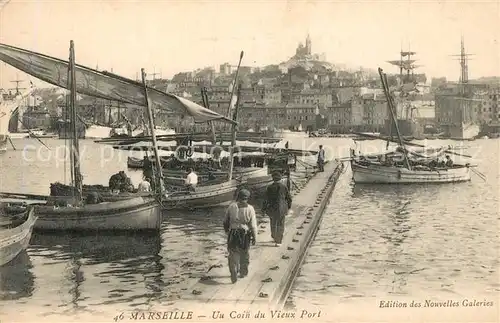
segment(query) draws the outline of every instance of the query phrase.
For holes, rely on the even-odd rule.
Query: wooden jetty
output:
[[[303,186],[293,192],[292,212],[287,216],[285,232],[282,245],[277,248],[270,237],[269,220],[265,223],[260,223],[256,246],[250,247],[250,263],[248,276],[244,278],[239,278],[235,284],[231,284],[227,260],[222,255],[219,263],[211,266],[203,276],[194,277],[186,286],[179,291],[171,290],[170,300],[175,300],[169,304],[177,310],[187,310],[195,308],[199,311],[205,309],[209,318],[213,310],[218,310],[223,307],[228,309],[241,308],[246,309],[253,308],[278,309],[282,308],[307,252],[308,248],[318,231],[322,216],[336,183],[344,168],[343,164],[338,161],[331,161],[325,165],[325,172],[320,172],[316,174]]]

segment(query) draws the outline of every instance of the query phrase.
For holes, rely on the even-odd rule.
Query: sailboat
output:
[[[384,154],[379,154],[371,157],[366,155],[357,156],[352,149],[350,160],[353,177],[355,183],[385,183],[389,184],[418,183],[443,183],[469,181],[471,177],[469,164],[455,164],[451,167],[432,165],[430,162],[436,159],[442,152],[446,152],[446,148],[436,154],[428,154],[428,151],[412,152],[406,147],[398,126],[393,100],[390,94],[386,75],[380,67],[379,72],[385,94],[393,123],[395,126],[399,145],[395,152]]]
[[[156,197],[152,196],[144,197],[136,197],[121,201],[99,203],[95,200],[91,205],[88,198],[84,199],[82,195],[82,177],[80,172],[79,149],[77,130],[76,95],[75,59],[74,44],[71,40],[69,65],[70,109],[71,130],[73,134],[71,140],[73,153],[71,160],[74,196],[64,201],[74,205],[56,206],[57,197],[48,201],[49,205],[37,206],[36,213],[39,218],[35,226],[36,229],[60,230],[156,230],[160,228],[162,218],[160,205]]]
[[[149,128],[153,130],[151,136],[155,156],[157,188],[159,189],[159,196],[137,194],[125,197],[120,196],[118,200],[95,204],[86,204],[82,196],[83,187],[79,170],[78,149],[78,136],[72,136],[73,156],[72,166],[73,181],[71,189],[75,196],[57,197],[48,197],[48,200],[63,198],[75,206],[40,205],[36,207],[36,213],[39,217],[35,228],[44,229],[84,230],[88,229],[95,230],[114,229],[134,230],[141,229],[158,229],[161,221],[160,206],[157,199],[164,198],[163,185],[159,185],[163,176],[161,170],[152,112],[151,107],[153,105],[162,109],[173,110],[192,117],[195,123],[201,123],[217,120],[235,124],[236,122],[186,99],[146,86],[144,70],[142,82],[134,81],[112,73],[98,71],[79,65],[75,65],[73,41],[70,46],[71,58],[69,63],[63,60],[12,46],[0,44],[0,60],[24,72],[51,84],[72,90],[72,120],[75,125],[76,113],[74,109],[77,92],[106,100],[110,100],[144,107],[148,108]],[[167,197],[167,202],[186,199],[179,197]],[[236,183],[230,179],[229,183],[233,189]]]

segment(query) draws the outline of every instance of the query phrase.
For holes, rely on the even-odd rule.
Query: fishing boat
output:
[[[388,166],[372,161],[362,161],[355,158],[351,160],[351,166],[353,177],[355,183],[375,183],[396,184],[425,183],[444,183],[468,181],[471,179],[470,166],[466,165],[455,165],[452,167],[442,167],[414,166],[410,169],[402,166]]]
[[[127,230],[150,229],[153,222],[155,230],[159,228],[160,220],[160,198],[165,198],[160,180],[163,176],[159,157],[151,104],[164,110],[175,111],[191,117],[195,123],[218,121],[228,122],[234,126],[236,122],[186,99],[148,87],[145,80],[145,73],[142,68],[142,82],[134,81],[112,73],[102,72],[75,64],[74,45],[71,40],[69,62],[0,43],[0,60],[44,81],[71,90],[70,100],[72,133],[71,137],[72,149],[71,159],[72,171],[71,196],[60,196],[51,198],[53,205],[37,206],[42,224],[46,221],[44,227],[69,230],[74,229],[96,229],[101,230],[122,228]],[[82,178],[80,171],[79,152],[75,104],[76,104],[76,92],[98,98],[146,107],[148,111],[149,127],[153,144],[156,169],[154,179],[158,192],[141,195],[119,196],[116,200],[95,204],[89,204],[89,199],[84,197]],[[206,192],[196,193],[189,198],[183,197],[178,200],[186,200],[208,196]],[[225,187],[235,190],[237,181],[232,181],[231,173]],[[212,187],[210,191],[220,195],[224,192],[220,187]],[[77,217],[84,217],[86,221],[78,221]],[[242,51],[240,58],[240,64],[243,55]],[[68,71],[67,75],[60,71]],[[128,223],[121,223],[127,219]]]
[[[66,230],[70,231],[75,230],[81,231],[90,230],[94,231],[105,230],[130,230],[134,231],[145,230],[158,230],[161,224],[162,218],[161,209],[157,200],[153,196],[137,197],[130,197],[117,201],[102,202],[98,204],[89,204],[73,207],[72,206],[60,207],[55,204],[49,205],[50,201],[45,205],[37,205],[36,208],[38,219],[35,225],[35,230]],[[62,200],[58,196],[56,200]]]
[[[450,151],[444,148],[439,150],[432,155],[426,155],[422,152],[411,152],[406,146],[398,127],[393,100],[388,88],[386,75],[379,67],[379,72],[385,94],[392,119],[398,138],[398,147],[395,154],[378,154],[372,157],[365,155],[358,156],[351,150],[350,162],[354,181],[356,183],[378,183],[397,184],[424,183],[444,183],[469,181],[471,168],[469,164],[455,164],[450,167],[435,165],[430,163],[431,159],[435,161],[437,155]],[[420,160],[413,158],[418,156]],[[390,162],[386,162],[389,157]]]
[[[3,266],[11,261],[20,253],[26,249],[31,238],[33,227],[37,219],[34,213],[34,208],[31,206],[13,206],[8,203],[0,203],[0,266]]]
[[[35,211],[39,219],[35,225],[35,229],[72,230],[159,230],[161,222],[161,209],[157,196],[139,197],[132,197],[127,200],[101,203],[97,200],[90,203],[89,199],[82,196],[82,176],[80,170],[78,137],[77,131],[76,96],[79,90],[90,90],[85,87],[85,82],[77,82],[77,71],[80,77],[86,73],[92,78],[98,77],[97,73],[86,70],[82,67],[75,64],[74,41],[70,41],[70,58],[68,64],[64,61],[0,44],[0,59],[9,64],[27,73],[46,81],[70,89],[70,109],[71,143],[72,197],[55,197],[47,201],[46,205],[35,205]],[[65,79],[58,72],[63,66],[68,71]],[[107,81],[108,86],[119,81],[124,81],[115,77]]]

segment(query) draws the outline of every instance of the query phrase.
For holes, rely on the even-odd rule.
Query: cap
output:
[[[238,193],[238,200],[243,199],[249,199],[251,194],[249,193],[251,192],[246,189],[241,189]]]
[[[282,175],[280,171],[276,171],[272,173],[272,178],[275,179],[275,178],[277,179],[281,179],[282,177]]]

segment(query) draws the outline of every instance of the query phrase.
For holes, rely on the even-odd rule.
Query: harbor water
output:
[[[473,174],[471,182],[439,185],[354,185],[349,167],[340,178],[319,230],[286,303],[287,309],[315,305],[326,310],[333,301],[354,302],[363,299],[397,296],[448,298],[481,295],[496,299],[500,290],[499,269],[499,139],[462,142],[444,141],[428,141],[430,145],[460,144],[466,147],[462,152],[473,155],[478,170],[486,176],[485,182]],[[67,317],[85,313],[95,313],[145,309],[156,304],[168,304],[174,302],[188,279],[206,271],[225,252],[225,235],[222,227],[223,209],[165,213],[160,235],[114,235],[42,234],[34,233],[29,248],[11,263],[0,269],[0,309],[11,313],[32,312],[45,319]],[[49,194],[49,183],[69,181],[64,154],[64,140],[43,140],[51,150],[44,148],[34,139],[15,139],[16,150],[10,149],[0,155],[0,191]],[[85,140],[81,142],[82,171],[85,183],[106,185],[110,175],[126,168],[126,153]],[[361,141],[356,148],[354,142],[346,138],[303,138],[290,136],[290,148],[316,149],[321,144],[326,148],[327,158],[348,156],[350,147],[367,152],[385,149],[385,143],[380,141]],[[136,185],[142,172],[127,170]],[[267,231],[260,234],[258,239],[267,240],[269,235]]]

